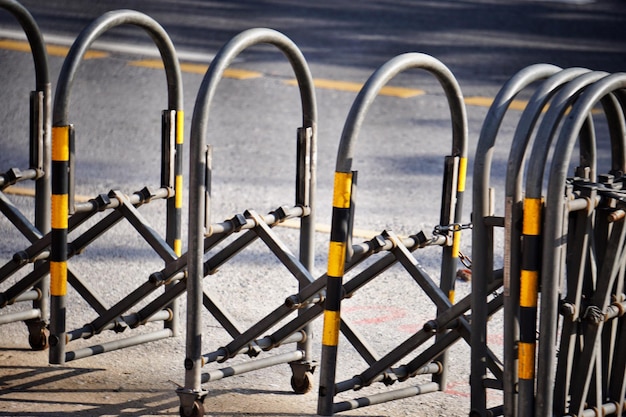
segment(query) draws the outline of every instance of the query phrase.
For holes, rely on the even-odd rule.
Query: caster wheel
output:
[[[180,406],[179,412],[181,417],[203,417],[205,412],[203,403],[200,401],[195,401],[192,408],[191,413],[187,414],[184,410],[184,406]]]
[[[300,394],[305,394],[309,392],[313,389],[313,374],[310,372],[305,372],[300,380],[294,376],[292,376],[291,381],[291,385],[295,393]]]
[[[41,329],[38,333],[31,333],[28,338],[29,344],[33,350],[38,351],[44,350],[48,348],[48,337],[47,333],[45,329]]]

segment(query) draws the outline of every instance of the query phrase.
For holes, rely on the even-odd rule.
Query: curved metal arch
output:
[[[545,229],[543,235],[544,247],[556,247],[564,244],[561,239],[564,212],[563,207],[563,187],[565,183],[570,159],[580,131],[589,113],[596,104],[609,94],[626,89],[626,73],[617,73],[605,77],[586,88],[585,92],[573,106],[565,124],[561,130],[556,143],[554,155],[550,168],[546,201]],[[554,365],[552,359],[555,355],[559,279],[558,274],[560,260],[556,257],[544,257],[542,263],[542,294],[541,298],[542,314],[540,321],[540,332],[542,336],[539,342],[538,351],[538,362],[551,365],[542,372],[543,377],[537,380],[537,391],[538,403],[536,411],[537,415],[546,415],[552,413],[553,401],[551,392],[554,372]]]
[[[515,132],[508,161],[506,180],[506,196],[519,198],[521,194],[523,175],[523,162],[532,133],[546,104],[562,89],[564,85],[580,75],[585,74],[591,70],[583,68],[569,68],[558,72],[544,81],[533,94],[523,112]]]
[[[587,86],[608,74],[573,68],[562,71],[553,77],[569,74],[567,82],[553,96],[537,130],[529,159],[526,183],[525,203],[529,201],[540,201],[542,189],[544,170],[549,157],[552,139],[562,118],[571,104]],[[515,258],[521,254],[521,260],[511,261],[516,269],[511,268],[509,289],[515,289],[517,300],[521,301],[520,294],[525,294],[526,305],[523,306],[526,313],[519,313],[520,344],[533,347],[531,351],[526,350],[518,355],[521,369],[532,369],[532,374],[535,374],[536,361],[533,354],[535,345],[536,321],[537,308],[529,306],[529,299],[537,299],[538,293],[530,278],[521,272],[521,265],[535,265],[534,261],[539,255],[539,242],[535,242],[536,236],[525,236],[524,241],[526,246],[521,250],[520,230],[514,230],[512,217],[507,237],[508,244],[506,250],[517,244],[517,252],[508,251],[509,258]],[[534,379],[527,376],[518,380],[519,390],[518,415],[533,415],[535,402]],[[586,160],[589,165],[591,175],[595,175],[595,137],[592,118],[588,117],[585,125],[587,129],[581,131],[581,160]],[[517,188],[515,201],[507,201],[507,206],[516,205],[517,220],[521,221],[521,189]],[[509,159],[509,174],[517,175],[515,185],[521,186],[522,173],[520,169],[516,174]],[[523,230],[535,230],[529,219],[536,217],[531,214],[528,219],[524,218]],[[542,106],[534,105],[532,110],[537,118],[547,102]],[[519,308],[521,302],[514,302],[515,308]],[[534,213],[533,209],[527,206],[525,210]],[[507,199],[511,198],[508,192],[512,190],[507,189]],[[513,185],[507,182],[507,186]]]
[[[609,74],[606,73],[593,71],[582,75],[571,81],[559,91],[552,101],[538,130],[536,138],[529,161],[528,176],[526,183],[526,198],[541,198],[543,177],[548,158],[549,148],[559,125],[559,121],[563,118],[568,107],[573,103],[580,93],[590,85]],[[590,161],[592,164],[591,168],[595,170],[595,161]]]
[[[206,188],[205,179],[206,162],[205,155],[206,145],[205,140],[208,127],[210,108],[217,86],[225,70],[242,51],[257,44],[269,44],[278,48],[288,59],[295,73],[301,96],[303,128],[311,128],[311,170],[309,203],[312,208],[314,202],[315,168],[317,117],[317,108],[312,77],[307,63],[300,49],[285,35],[275,30],[264,28],[253,28],[240,33],[222,47],[210,65],[204,77],[197,96],[192,119],[190,142],[190,166],[188,256],[189,272],[187,287],[188,312],[187,325],[185,387],[180,391],[182,407],[189,407],[190,403],[202,396],[201,377],[202,360],[200,343],[202,330],[200,321],[194,314],[202,305],[203,256],[204,218],[207,207],[204,197]],[[313,209],[310,215],[302,218],[301,239],[312,238],[314,233]],[[313,244],[300,255],[302,263],[310,271],[313,261]]]
[[[317,119],[317,110],[314,92],[313,81],[308,65],[301,51],[293,41],[283,34],[275,30],[266,28],[254,28],[242,32],[233,38],[220,49],[206,72],[198,92],[194,108],[191,131],[191,141],[197,144],[195,149],[202,151],[199,147],[206,135],[211,104],[220,79],[225,71],[239,54],[249,47],[260,44],[269,44],[278,48],[288,59],[294,71],[301,94],[303,123],[303,127],[314,127]]]
[[[97,38],[112,28],[123,25],[134,25],[146,30],[158,48],[162,58],[166,74],[168,91],[168,109],[175,110],[182,110],[183,104],[182,77],[176,51],[170,37],[162,26],[152,18],[140,12],[132,10],[116,10],[104,14],[93,21],[83,29],[73,44],[69,51],[59,75],[55,94],[53,110],[53,126],[64,126],[68,124],[70,95],[72,85],[79,66],[85,53]]]
[[[358,94],[350,110],[343,129],[337,156],[333,197],[333,207],[331,237],[328,259],[328,276],[322,348],[322,366],[320,374],[320,395],[318,399],[318,415],[332,415],[335,390],[335,379],[337,348],[336,342],[339,334],[341,296],[346,250],[349,254],[351,250],[349,231],[351,219],[350,207],[352,180],[352,169],[353,151],[359,131],[369,108],[381,89],[398,74],[410,69],[423,69],[435,76],[443,88],[451,111],[452,127],[452,157],[459,159],[456,166],[458,177],[444,188],[444,193],[450,191],[449,201],[442,200],[441,220],[443,225],[449,225],[451,221],[460,223],[462,212],[462,196],[464,192],[467,156],[467,120],[463,95],[455,77],[445,65],[430,55],[412,52],[399,55],[386,62],[371,75]],[[453,245],[444,247],[441,277],[441,287],[444,292],[452,289],[454,279],[454,267],[451,261],[458,251],[460,234],[456,230],[453,234]],[[442,374],[441,381],[446,379]]]
[[[522,69],[510,78],[499,91],[489,109],[482,126],[475,154],[473,174],[473,204],[472,211],[473,219],[472,242],[473,252],[472,275],[472,330],[471,337],[472,355],[470,376],[472,389],[471,398],[471,415],[483,416],[487,406],[485,389],[483,383],[486,373],[485,361],[487,353],[486,343],[487,297],[487,287],[493,280],[493,238],[484,219],[494,214],[490,212],[490,181],[492,160],[497,134],[511,103],[518,94],[533,83],[547,78],[559,72],[562,68],[549,64],[535,64]],[[513,389],[507,389],[507,404],[513,403],[510,399]]]
[[[167,198],[167,214],[166,241],[172,248],[175,255],[180,256],[182,244],[180,238],[182,195],[183,100],[181,71],[176,52],[172,42],[164,28],[152,18],[140,12],[125,9],[108,12],[94,20],[83,29],[72,45],[61,69],[57,83],[52,114],[52,197],[50,271],[51,286],[50,364],[63,364],[66,359],[65,348],[66,344],[65,329],[68,248],[67,242],[70,211],[75,209],[72,199],[73,192],[72,173],[69,169],[72,127],[69,123],[69,108],[71,87],[83,57],[87,50],[97,38],[110,29],[122,25],[133,25],[144,29],[155,43],[162,57],[167,81],[168,108],[163,114],[163,133],[161,151],[161,186]],[[170,330],[172,334],[176,332],[176,324],[173,320]]]
[[[498,131],[513,99],[523,90],[533,83],[551,76],[562,70],[559,66],[548,64],[535,64],[522,69],[507,81],[498,93],[489,109],[481,130],[475,156],[473,176],[473,211],[475,216],[485,217],[491,215],[488,211],[489,206],[488,195],[492,156]],[[475,225],[473,231],[480,230],[480,225]]]
[[[467,118],[462,93],[458,84],[451,71],[437,59],[423,53],[406,53],[397,56],[388,61],[372,74],[360,91],[352,106],[345,122],[340,141],[336,165],[336,172],[349,173],[351,170],[353,151],[361,126],[371,105],[381,89],[392,79],[399,74],[410,69],[423,69],[434,75],[442,85],[450,106],[453,132],[452,156],[467,157]]]
[[[604,97],[601,101],[604,113],[606,117],[611,141],[611,151],[612,171],[621,172],[626,172],[626,145],[623,139],[626,135],[626,91],[619,90]]]
[[[43,91],[50,84],[48,65],[48,58],[44,42],[43,37],[37,24],[30,12],[25,7],[15,0],[0,0],[0,9],[6,9],[17,19],[26,35],[31,48],[35,66],[37,89]]]
[[[468,126],[465,105],[462,92],[458,83],[452,72],[440,61],[428,54],[411,52],[399,55],[386,62],[371,75],[358,94],[348,114],[342,133],[337,154],[336,167],[336,173],[350,174],[352,168],[353,154],[359,132],[368,111],[381,89],[397,75],[411,69],[420,69],[425,70],[435,76],[444,90],[449,106],[452,125],[452,136],[451,157],[459,157],[458,178],[455,190],[449,190],[456,195],[450,198],[451,203],[446,208],[443,200],[441,211],[441,225],[447,225],[452,221],[460,224],[462,213],[463,194],[465,186],[468,140]],[[454,282],[454,269],[446,262],[442,271],[442,281],[445,282],[444,290],[449,291],[449,281]],[[348,224],[344,224],[335,229],[348,230]],[[458,246],[459,232],[454,232],[456,242]],[[351,253],[351,245],[347,245],[347,250]]]
[[[505,232],[504,253],[511,254],[521,253],[521,230],[511,226],[522,221],[522,188],[524,164],[532,134],[543,110],[548,102],[559,90],[563,85],[579,75],[590,71],[583,68],[569,68],[557,72],[543,81],[533,93],[522,113],[518,122],[513,138],[507,164],[505,191]],[[514,416],[517,411],[516,399],[517,369],[517,340],[519,336],[517,311],[519,304],[520,285],[519,280],[520,268],[520,261],[518,256],[508,256],[504,263],[504,276],[510,277],[504,281],[504,350],[504,405],[505,415]],[[520,384],[518,390],[521,391],[526,388]]]
[[[190,230],[196,231],[197,239],[202,239],[202,222],[201,217],[207,209],[203,197],[206,189],[204,179],[206,163],[204,156],[206,144],[205,139],[207,134],[211,103],[224,72],[238,55],[251,46],[262,44],[269,44],[278,48],[288,59],[294,72],[300,92],[302,111],[302,127],[312,129],[312,145],[315,146],[317,133],[317,107],[312,76],[306,60],[297,45],[285,35],[275,30],[266,28],[253,28],[242,32],[233,38],[220,49],[205,74],[197,95],[192,118],[190,138]],[[316,152],[314,148],[312,152],[314,156]],[[313,168],[316,161],[312,160]],[[312,200],[309,205],[314,205]]]

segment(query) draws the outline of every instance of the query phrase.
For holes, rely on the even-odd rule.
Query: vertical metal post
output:
[[[318,403],[318,414],[325,416],[333,415],[333,407],[335,392],[335,380],[341,317],[340,313],[343,279],[346,257],[346,243],[348,239],[347,232],[349,228],[349,221],[352,184],[352,173],[336,171],[334,181],[332,223],[328,259],[327,280],[327,297],[325,302],[322,338],[322,357]]]
[[[316,175],[316,160],[317,156],[315,132],[313,127],[300,127],[297,133],[297,159],[296,204],[304,207],[315,208]],[[301,217],[299,259],[303,267],[310,272],[314,270],[315,244],[315,210],[311,209],[309,215]],[[312,347],[311,326],[307,325],[303,329],[307,336],[304,341],[297,344],[297,348],[305,353],[301,362],[305,367],[312,369]],[[300,382],[302,387],[310,381],[298,381],[296,380],[304,376],[297,372],[292,380],[296,386]],[[304,283],[299,283],[299,290],[304,289]],[[306,313],[302,309],[298,311],[299,316]]]
[[[456,193],[458,192],[459,162],[459,158],[447,156],[445,159],[442,195],[442,200],[439,224],[444,227],[455,223],[456,217],[454,204],[456,201]],[[455,271],[458,264],[458,256],[460,245],[460,230],[446,230],[445,234],[452,238],[453,246],[447,245],[442,248],[442,255],[440,285],[440,289],[447,295],[451,303],[454,303],[455,295]],[[444,391],[447,383],[447,364],[448,352],[444,351],[438,358],[434,359],[442,364],[442,368],[441,372],[433,375],[433,381],[439,384],[440,390]],[[440,340],[446,333],[445,331],[436,335],[436,340]],[[443,310],[438,309],[437,315],[443,314]]]
[[[31,150],[36,147],[37,155],[31,154],[31,167],[37,169],[41,174],[35,182],[35,227],[44,235],[50,231],[50,222],[51,212],[50,201],[51,191],[50,187],[51,143],[51,118],[51,86],[49,82],[41,86],[42,90],[31,94]],[[44,346],[48,344],[42,333],[50,315],[50,278],[48,273],[36,286],[41,293],[40,299],[33,302],[33,307],[41,312],[40,323],[41,327],[39,335],[30,335],[33,337],[40,336],[38,346]],[[43,261],[36,261],[35,268],[39,267]]]
[[[49,363],[54,364],[65,364],[66,305],[67,283],[67,244],[69,209],[69,177],[68,173],[70,156],[71,126],[54,126],[52,130],[52,171],[51,188],[52,193],[51,204],[51,239],[50,272],[51,313],[50,332],[50,342]]]
[[[170,188],[174,191],[174,198],[167,199],[166,230],[166,241],[172,248],[176,256],[180,257],[182,253],[182,243],[181,239],[182,233],[181,221],[183,201],[183,177],[182,173],[183,159],[184,124],[184,111],[167,110],[163,112],[162,123],[162,175],[161,182],[162,186]],[[174,300],[168,307],[172,312],[172,320],[165,322],[165,327],[171,329],[173,334],[179,334],[179,300]],[[165,286],[166,292],[176,283],[172,283]]]

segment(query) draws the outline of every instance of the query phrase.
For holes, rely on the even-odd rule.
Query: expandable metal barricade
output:
[[[173,336],[178,332],[176,303],[160,304],[152,302],[139,312],[127,312],[156,290],[173,284],[181,276],[175,276],[167,280],[156,279],[154,274],[143,284],[110,307],[106,307],[84,279],[73,272],[68,261],[122,220],[127,220],[167,265],[177,260],[181,253],[182,163],[183,130],[182,85],[179,64],[173,44],[164,29],[150,17],[132,10],[120,10],[107,13],[95,20],[82,31],[72,46],[60,72],[54,101],[52,126],[52,200],[50,274],[51,278],[50,363],[58,364],[96,354]],[[74,130],[69,121],[70,90],[82,57],[93,42],[106,31],[119,25],[134,25],[145,30],[158,47],[164,64],[168,88],[167,107],[162,116],[161,163],[160,184],[155,188],[146,187],[129,195],[117,190],[97,196],[84,203],[74,202]],[[143,325],[150,321],[164,321],[163,330],[126,337],[71,351],[65,347],[73,340],[89,338],[106,330],[117,332]],[[95,311],[98,317],[81,328],[66,330],[66,316],[73,313],[66,301],[68,282]],[[138,210],[141,205],[164,200],[166,222],[164,238],[152,228]],[[89,220],[95,220],[94,224],[70,241],[67,235]]]
[[[329,249],[319,394],[318,401],[318,414],[325,415],[444,389],[446,384],[446,352],[450,345],[462,338],[469,339],[469,321],[464,315],[470,308],[469,297],[453,305],[455,276],[459,255],[461,230],[470,226],[461,224],[462,206],[467,160],[467,124],[465,106],[460,89],[452,73],[439,61],[427,55],[415,53],[407,53],[393,58],[372,74],[357,96],[346,121],[338,151],[334,186],[331,240]],[[398,74],[409,69],[423,69],[435,76],[443,88],[450,108],[452,124],[452,154],[445,159],[440,220],[431,239],[421,232],[407,238],[401,238],[388,230],[371,240],[360,245],[351,245],[351,232],[354,216],[354,189],[357,173],[352,171],[352,154],[360,127],[368,109],[382,87]],[[363,339],[350,331],[340,313],[341,299],[353,296],[354,292],[395,264],[400,264],[434,303],[436,316],[420,330],[381,357],[372,352]],[[336,368],[340,330],[369,365],[365,370],[348,380],[336,383]],[[336,395],[351,390],[357,390],[377,382],[389,385],[397,381],[403,381],[420,374],[433,374],[432,381],[409,387],[396,389],[365,397],[335,402]],[[442,246],[441,278],[438,286],[411,253],[426,246]],[[346,272],[368,257],[380,257],[344,284],[343,279]],[[393,366],[433,339],[433,343],[404,365]],[[493,311],[499,307],[497,300],[488,305]]]
[[[31,310],[0,315],[0,324],[25,320],[32,349],[44,349],[50,341],[50,363],[56,364],[177,334],[176,299],[187,290],[186,385],[178,390],[183,417],[204,414],[202,383],[287,362],[293,368],[292,386],[297,393],[310,390],[314,368],[308,324],[323,313],[324,323],[318,413],[323,416],[445,388],[447,349],[462,337],[471,344],[471,416],[572,416],[623,415],[626,411],[625,296],[626,248],[624,173],[626,169],[626,74],[613,74],[541,64],[523,69],[503,86],[486,116],[477,147],[473,173],[472,294],[453,305],[455,266],[458,261],[461,230],[470,227],[461,222],[467,151],[467,125],[462,95],[454,77],[444,65],[428,55],[411,53],[395,57],[373,73],[355,100],[342,133],[335,174],[333,216],[327,273],[316,279],[312,278],[316,142],[316,107],[312,79],[302,54],[286,36],[268,29],[247,30],[225,45],[209,68],[197,97],[191,134],[189,254],[183,257],[181,238],[183,118],[181,74],[173,45],[164,29],[144,14],[128,10],[107,13],[85,28],[72,47],[59,76],[52,117],[47,58],[41,34],[31,15],[17,1],[0,0],[0,7],[14,14],[27,35],[35,63],[36,89],[31,95],[29,168],[13,168],[0,175],[0,211],[31,244],[0,267],[0,284],[9,280],[28,264],[35,267],[0,295],[0,308],[20,301],[33,301]],[[146,188],[129,195],[115,189],[83,203],[74,202],[74,132],[68,116],[70,88],[82,57],[91,44],[108,29],[125,24],[139,26],[147,31],[161,52],[168,82],[168,109],[163,112],[161,178],[157,189]],[[397,74],[411,68],[425,69],[439,80],[447,96],[452,118],[452,153],[445,160],[440,223],[430,238],[421,231],[404,239],[387,230],[367,242],[352,244],[356,171],[352,171],[352,150],[365,114],[380,89]],[[210,103],[224,71],[242,50],[260,43],[274,44],[290,61],[299,83],[304,123],[298,131],[296,202],[262,216],[251,210],[220,223],[210,223],[211,150],[205,144]],[[398,262],[435,304],[436,318],[381,358],[341,315],[341,302]],[[203,279],[257,239],[263,241],[298,281],[300,291],[244,332],[203,285]],[[125,218],[164,261],[165,267],[113,306],[107,308],[83,278],[74,273],[67,262]],[[534,88],[515,130],[507,166],[503,215],[494,214],[495,193],[490,181],[492,158],[499,129],[515,97]],[[369,364],[360,374],[342,382],[335,382],[339,331]],[[70,341],[89,338],[109,329],[119,333],[151,321],[163,321],[166,328],[67,352]],[[204,305],[234,339],[227,345],[203,355],[201,311]],[[66,330],[68,282],[95,311],[98,317],[78,330]],[[432,382],[335,403],[336,395],[380,382],[390,385],[421,374],[432,374]],[[33,223],[7,198],[6,187],[28,180],[35,181],[35,218]],[[252,357],[286,343],[297,343],[297,350],[201,374],[205,363],[226,361],[244,352]],[[425,246],[442,246],[441,280],[438,287],[412,254]],[[289,218],[300,218],[300,253],[297,259],[271,229]],[[488,319],[503,306],[504,314],[503,365],[488,344]],[[156,200],[164,200],[166,207],[165,238],[150,227],[137,209]],[[597,118],[592,114],[601,104],[610,142],[610,167],[598,167]],[[495,269],[496,248],[494,234],[499,227],[504,233],[503,267]],[[487,409],[487,390],[503,390],[503,405]],[[259,337],[296,310],[298,316],[263,338]],[[576,147],[580,158],[572,178],[567,176]],[[138,305],[160,287],[166,290],[144,306]],[[211,250],[239,233],[241,235],[213,254]],[[395,365],[411,354],[418,355],[405,364]],[[434,342],[418,354],[414,353],[434,338]],[[366,259],[374,262],[358,271]],[[50,314],[50,338],[45,332]],[[348,271],[355,275],[344,283]]]
[[[482,363],[486,350],[487,330],[481,308],[489,292],[487,288],[495,282],[504,286],[504,379],[499,387],[504,390],[503,416],[622,415],[624,409],[626,359],[619,353],[624,345],[624,244],[623,175],[625,166],[624,75],[594,72],[581,68],[561,69],[551,65],[539,64],[526,68],[507,81],[494,101],[485,121],[477,149],[474,176],[473,291],[472,336],[472,416],[487,416],[495,414],[486,408],[486,388],[499,386],[491,382]],[[494,199],[489,180],[492,155],[499,126],[514,98],[532,84],[536,87],[521,116],[514,136],[507,167],[504,216],[495,216],[491,209]],[[597,103],[602,103],[610,140],[611,164],[606,174],[597,174],[597,131],[591,111]],[[500,281],[492,275],[494,252],[493,227],[505,227],[504,280]],[[574,146],[579,148],[579,163],[572,178],[567,178]],[[547,192],[542,194],[548,162]],[[526,157],[528,173],[523,181]]]
[[[11,0],[0,0],[0,8],[8,11],[18,20],[26,35],[31,49],[34,62],[36,83],[35,90],[31,92],[30,103],[29,167],[26,169],[12,168],[0,174],[0,211],[30,243],[36,243],[50,230],[50,115],[51,87],[49,79],[48,59],[42,35],[37,24],[30,13],[18,2]],[[43,248],[43,252],[33,253],[30,247],[15,253],[10,260],[0,267],[0,283],[5,282],[30,264],[35,269],[21,278],[0,293],[0,308],[19,302],[32,302],[32,308],[25,310],[0,315],[0,324],[23,321],[28,325],[30,346],[36,350],[46,349],[48,343],[47,330],[49,311],[49,278],[47,266],[42,260],[48,255],[49,248]],[[27,180],[35,181],[35,201],[34,222],[30,221],[8,197],[5,191],[8,187]]]
[[[292,388],[301,394],[312,388],[312,376],[315,366],[311,358],[311,339],[306,323],[282,337],[258,337],[285,315],[271,314],[243,332],[223,306],[218,305],[209,288],[202,288],[205,275],[215,273],[218,267],[228,261],[254,241],[261,240],[297,280],[300,289],[313,282],[312,271],[314,259],[314,215],[317,111],[312,78],[307,63],[297,46],[283,34],[269,29],[257,28],[242,32],[222,47],[211,64],[204,78],[197,96],[191,127],[188,276],[186,285],[187,293],[187,325],[185,371],[185,385],[177,391],[181,401],[180,412],[182,416],[201,416],[204,412],[204,400],[206,393],[202,388],[202,383],[275,365],[289,363],[292,369]],[[302,111],[302,124],[297,133],[296,197],[294,206],[283,206],[264,216],[249,210],[221,223],[211,223],[210,208],[211,148],[205,145],[211,103],[224,71],[243,50],[256,44],[269,44],[278,48],[288,59],[296,76],[300,92]],[[233,339],[229,344],[210,353],[202,354],[202,312],[205,306]],[[257,356],[261,350],[268,351],[282,343],[298,343],[294,351],[249,361],[202,374],[202,366],[212,362],[223,362],[241,354],[247,354],[251,357]],[[300,219],[299,257],[294,256],[271,228],[288,219]],[[279,310],[283,313],[304,312],[293,307]],[[218,248],[218,244],[224,242],[226,247]],[[162,271],[166,276],[173,271]]]

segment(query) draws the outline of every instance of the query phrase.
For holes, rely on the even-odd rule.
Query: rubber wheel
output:
[[[28,340],[30,345],[33,350],[38,351],[44,350],[48,348],[48,338],[47,333],[45,329],[41,329],[39,333],[29,334]]]
[[[291,381],[291,385],[295,393],[300,394],[305,394],[309,392],[313,389],[313,374],[310,372],[305,372],[302,379],[298,381],[299,380],[292,375]]]
[[[205,412],[203,403],[200,401],[195,401],[192,410],[190,414],[186,414],[182,405],[181,405],[179,409],[180,415],[182,417],[203,417]]]

